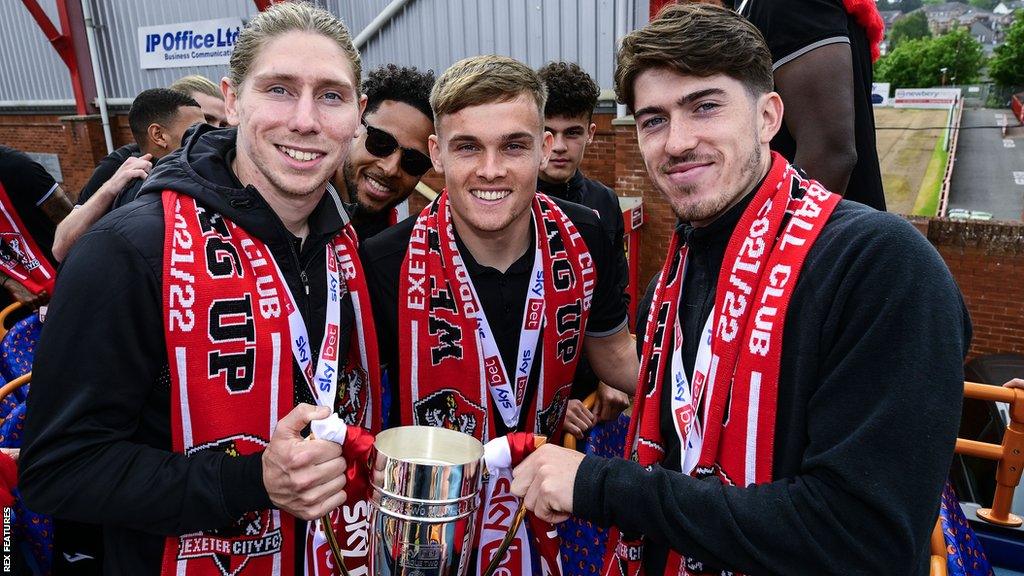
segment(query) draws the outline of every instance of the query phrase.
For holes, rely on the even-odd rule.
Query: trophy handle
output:
[[[513,538],[524,520],[527,511],[525,507],[525,499],[521,499],[511,525],[492,558],[487,567],[482,574],[482,576],[492,576],[500,564],[510,545]],[[534,439],[534,450],[546,443],[547,437],[535,434]]]

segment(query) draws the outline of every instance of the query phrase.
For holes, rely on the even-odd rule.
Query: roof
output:
[[[927,4],[920,8],[929,14],[948,12],[959,12],[963,13],[973,9],[972,7],[966,4],[959,2],[946,2],[939,4]]]

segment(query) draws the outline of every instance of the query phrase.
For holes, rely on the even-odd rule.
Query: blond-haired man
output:
[[[39,344],[21,464],[21,484],[28,507],[62,517],[105,525],[105,572],[129,574],[302,574],[304,567],[325,557],[305,522],[346,505],[344,459],[337,443],[301,438],[303,427],[333,411],[336,396],[347,400],[336,409],[347,421],[378,430],[375,369],[343,356],[349,343],[375,343],[368,311],[357,306],[366,301],[352,231],[339,200],[326,192],[328,181],[345,158],[365,101],[360,97],[360,59],[342,22],[305,2],[277,4],[253,18],[239,36],[222,88],[232,129],[200,128],[188,139],[181,153],[154,169],[133,209],[117,212],[84,235],[64,265],[46,331]]]
[[[501,56],[481,56],[457,62],[438,79],[430,96],[436,127],[429,143],[434,168],[445,177],[446,190],[420,214],[366,241],[364,255],[381,337],[382,355],[392,380],[391,423],[444,426],[488,440],[517,430],[555,436],[559,434],[575,367],[583,348],[592,359],[595,372],[609,384],[631,392],[638,366],[626,325],[626,310],[618,284],[613,248],[593,212],[579,205],[552,199],[536,192],[537,175],[551,153],[552,137],[543,130],[546,89],[534,71],[520,62]],[[475,569],[486,567],[515,507],[505,480],[488,487]],[[501,564],[510,574],[530,574],[532,562],[558,562],[546,537],[550,529],[531,520]]]
[[[186,94],[198,102],[203,112],[206,123],[216,127],[227,127],[228,123],[225,111],[224,97],[220,90],[219,86],[204,76],[195,74],[182,77],[171,84],[167,88]]]

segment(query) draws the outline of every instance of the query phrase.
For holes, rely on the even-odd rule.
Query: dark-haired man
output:
[[[628,271],[623,245],[624,225],[618,198],[612,189],[597,181],[585,177],[580,167],[587,147],[593,140],[597,127],[592,118],[600,93],[599,87],[589,75],[575,63],[552,62],[538,70],[538,75],[545,84],[548,96],[545,106],[545,130],[553,135],[552,151],[547,166],[539,171],[538,190],[550,196],[573,202],[590,208],[599,216],[602,227],[616,251],[615,258],[621,282],[620,289],[625,293]],[[615,418],[628,403],[629,399],[620,392],[599,382],[585,356],[580,362],[573,384],[565,422],[566,431],[579,438],[597,422]],[[598,400],[593,410],[587,412],[580,401],[594,391],[599,391]]]
[[[514,470],[513,492],[525,496],[526,506],[547,520],[558,520],[570,513],[620,530],[610,541],[613,557],[606,574],[928,574],[929,541],[954,446],[970,327],[959,292],[942,259],[922,235],[901,218],[839,198],[768,148],[782,120],[783,105],[772,84],[770,52],[754,26],[733,12],[709,5],[670,6],[655,21],[623,38],[616,73],[616,94],[634,114],[639,146],[651,180],[682,223],[672,236],[664,268],[640,307],[642,359],[629,442],[630,459],[600,459],[548,445]]]
[[[421,178],[431,167],[426,141],[433,132],[433,118],[428,97],[435,78],[432,71],[421,72],[414,67],[400,67],[390,63],[370,72],[363,85],[367,101],[362,127],[358,133],[345,164],[333,181],[336,187],[346,191],[353,225],[363,241],[391,225],[393,208],[411,195]]]
[[[133,154],[124,160],[113,176],[97,189],[91,196],[84,190],[71,214],[61,222],[57,229],[54,240],[54,257],[61,261],[78,238],[104,214],[128,203],[136,198],[143,182],[155,162],[182,146],[183,133],[191,126],[205,122],[201,106],[191,97],[178,91],[164,88],[147,89],[137,95],[129,112],[129,124],[134,138],[139,147],[139,156]]]
[[[169,89],[184,93],[197,102],[202,110],[206,123],[218,127],[227,126],[224,109],[224,102],[219,86],[201,75],[188,75],[177,80],[167,87]],[[115,150],[102,159],[95,169],[87,182],[79,192],[78,204],[83,204],[105,183],[112,178],[119,167],[130,157],[137,157],[142,155],[139,144],[133,141]]]

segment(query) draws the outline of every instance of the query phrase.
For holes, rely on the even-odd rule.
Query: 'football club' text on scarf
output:
[[[597,277],[591,255],[576,227],[553,201],[539,192],[532,203],[536,253],[525,309],[516,366],[504,366],[456,242],[446,190],[418,216],[403,265],[399,289],[399,354],[408,359],[400,364],[400,386],[407,394],[401,406],[403,424],[440,426],[462,431],[486,442],[496,434],[494,417],[501,417],[509,428],[556,437],[560,433],[567,397],[581,350],[583,334]],[[514,513],[519,501],[508,491],[509,481],[497,477],[487,486],[479,522],[482,535],[477,550],[493,550],[509,525],[513,514],[503,514],[504,507]],[[546,566],[557,566],[557,541],[547,536],[551,529],[530,518],[536,549]],[[532,544],[520,534],[521,547],[501,564],[514,574],[529,574]],[[537,390],[530,405],[523,404],[538,346],[541,366]],[[492,398],[500,414],[496,415],[487,409]],[[485,567],[490,558],[480,553],[480,564]]]
[[[163,292],[166,343],[171,370],[172,450],[189,455],[208,449],[235,455],[251,454],[266,447],[278,421],[293,408],[294,398],[291,349],[314,398],[338,411],[346,422],[379,432],[381,422],[379,368],[376,363],[376,337],[369,309],[365,279],[356,255],[357,237],[348,223],[326,248],[328,316],[317,363],[312,362],[308,335],[283,276],[265,244],[219,214],[208,211],[186,195],[167,190],[163,194],[165,225]],[[245,513],[235,526],[166,539],[162,573],[194,575],[293,574],[295,566],[294,519],[284,512],[274,509]],[[368,559],[368,506],[358,482],[345,486],[350,495],[344,507],[330,514],[350,571],[365,570]],[[310,522],[306,540],[306,573],[332,574],[331,561],[324,538],[315,539],[315,524]],[[340,300],[349,293],[356,313],[356,325],[343,368],[339,368]],[[365,534],[352,536],[344,531],[360,525]]]
[[[772,153],[772,167],[733,231],[722,262],[714,308],[702,335],[692,378],[687,379],[681,367],[681,332],[678,328],[678,305],[685,277],[687,248],[675,233],[649,309],[639,379],[627,444],[627,457],[646,467],[661,462],[666,452],[660,426],[660,407],[666,369],[681,386],[672,393],[672,412],[681,447],[682,471],[698,477],[716,476],[725,484],[743,486],[771,482],[776,407],[785,317],[804,260],[840,199],[815,181],[807,180],[777,153]],[[611,531],[605,576],[643,576],[643,539]],[[697,559],[688,559],[670,550],[664,575],[709,574]]]

